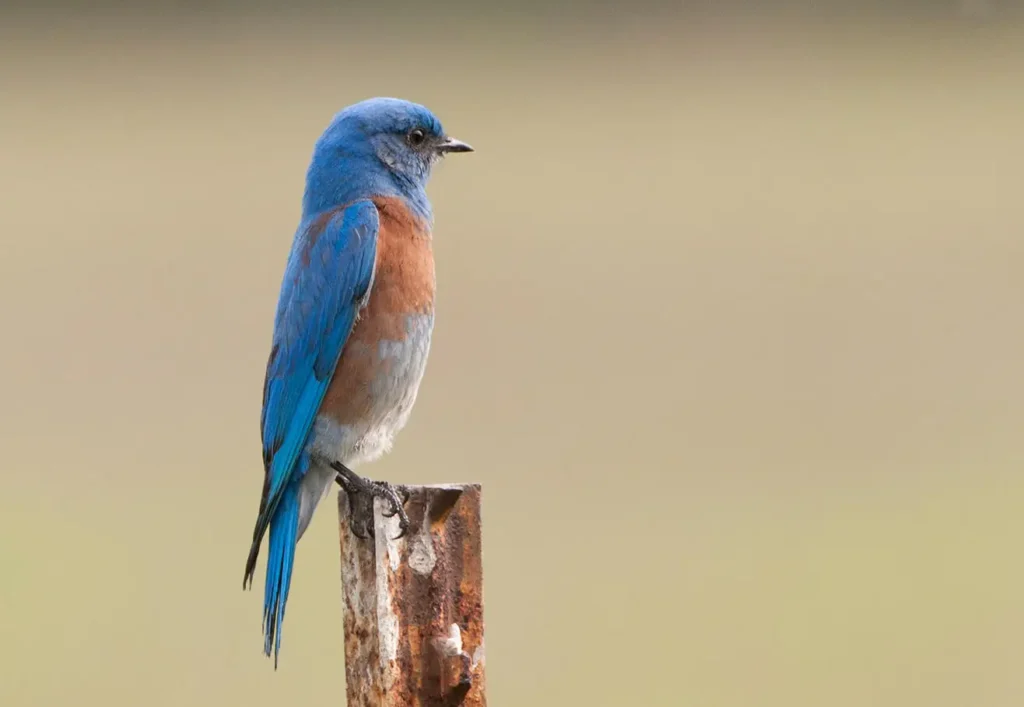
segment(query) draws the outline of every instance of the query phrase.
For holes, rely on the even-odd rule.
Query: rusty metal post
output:
[[[411,523],[405,536],[397,541],[398,520],[384,516],[379,498],[374,505],[374,538],[361,539],[351,531],[348,494],[339,491],[340,540],[343,593],[347,698],[349,707],[485,707],[483,596],[481,538],[481,487],[468,485],[406,487],[410,495],[406,508]]]

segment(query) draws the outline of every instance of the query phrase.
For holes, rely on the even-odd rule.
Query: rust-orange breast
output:
[[[369,422],[390,411],[381,409],[390,390],[418,386],[429,341],[429,329],[432,325],[435,287],[435,274],[429,227],[398,199],[380,198],[374,200],[380,215],[374,278],[368,303],[362,310],[344,349],[320,410],[341,425]],[[426,335],[426,341],[410,341],[410,337],[420,339]]]

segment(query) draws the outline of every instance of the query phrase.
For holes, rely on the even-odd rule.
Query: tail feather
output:
[[[264,652],[269,657],[273,655],[276,670],[281,640],[281,629],[290,586],[298,533],[300,502],[300,480],[292,480],[283,491],[281,499],[270,522],[269,545],[266,573],[263,622],[264,634]]]
[[[276,670],[281,642],[281,630],[288,598],[297,543],[316,504],[306,497],[312,488],[323,490],[334,479],[308,478],[311,465],[308,455],[303,454],[297,460],[290,474],[290,479],[271,497],[268,493],[269,484],[265,484],[245,570],[244,587],[251,586],[257,559],[264,536],[269,529],[263,613],[264,652],[269,657],[273,656]]]

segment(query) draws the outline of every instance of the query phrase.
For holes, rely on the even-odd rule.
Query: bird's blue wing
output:
[[[297,464],[334,371],[359,309],[368,297],[373,278],[379,222],[378,211],[372,201],[362,200],[323,215],[297,235],[288,261],[277,310],[271,354],[267,364],[261,422],[265,471],[264,487],[246,571],[246,580],[251,581],[261,541],[288,482],[305,468]]]

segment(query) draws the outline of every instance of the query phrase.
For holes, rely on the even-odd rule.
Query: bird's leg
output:
[[[331,467],[337,472],[336,481],[348,495],[352,512],[350,524],[355,535],[363,539],[373,536],[373,498],[380,497],[390,505],[390,510],[384,513],[385,517],[398,516],[400,531],[396,539],[402,537],[408,529],[409,521],[403,505],[408,499],[408,494],[402,490],[405,499],[400,498],[398,491],[389,482],[375,481],[360,476],[340,462],[336,461],[331,463]]]

